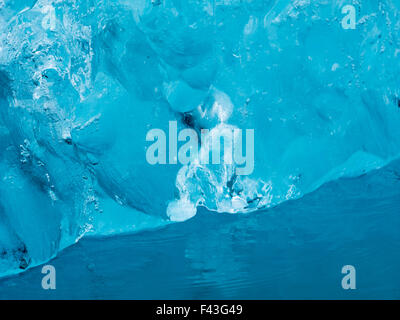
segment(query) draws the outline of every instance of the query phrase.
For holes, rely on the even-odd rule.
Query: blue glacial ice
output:
[[[0,275],[15,273],[47,260],[85,235],[107,235],[156,227],[191,218],[202,205],[211,211],[243,214],[301,197],[338,178],[356,176],[384,166],[400,156],[400,4],[396,1],[357,1],[357,29],[344,30],[341,25],[343,1],[309,0],[120,0],[116,1],[72,0],[0,0]],[[191,165],[150,165],[146,160],[146,133],[154,127],[168,131],[169,121],[178,121],[178,130],[186,127],[218,130],[225,126],[255,130],[254,170],[250,176],[235,176],[234,165]]]

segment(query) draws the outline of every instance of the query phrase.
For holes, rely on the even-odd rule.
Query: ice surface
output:
[[[171,220],[184,220],[193,216],[200,205],[217,212],[243,213],[278,204],[286,200],[298,198],[339,177],[358,175],[381,166],[398,157],[400,152],[399,3],[391,0],[357,2],[357,29],[345,31],[341,25],[343,1],[183,0],[56,1],[44,0],[33,1],[1,0],[0,8],[0,275],[22,270],[46,260],[87,233],[109,234],[161,225]],[[154,127],[168,131],[168,122],[177,120],[179,128],[214,129],[227,125],[242,129],[255,129],[254,172],[249,176],[236,176],[231,165],[202,165],[196,162],[186,165],[151,165],[146,162],[146,133]]]

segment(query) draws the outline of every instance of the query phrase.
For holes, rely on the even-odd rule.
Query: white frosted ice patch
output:
[[[185,198],[177,200],[175,200],[169,203],[167,209],[167,215],[171,221],[176,222],[181,222],[189,219],[195,216],[197,210],[195,205],[189,200]]]

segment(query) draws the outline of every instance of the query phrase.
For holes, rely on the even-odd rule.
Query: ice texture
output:
[[[11,274],[45,261],[86,234],[109,234],[155,227],[174,221],[182,221],[195,215],[197,206],[206,206],[210,211],[242,214],[275,205],[311,192],[326,182],[345,176],[356,176],[384,165],[400,155],[400,2],[393,0],[374,0],[354,1],[357,15],[356,29],[343,29],[341,9],[348,1],[306,0],[63,0],[0,0],[0,275]],[[178,130],[185,128],[219,130],[224,127],[255,130],[254,172],[248,176],[236,176],[234,165],[203,165],[196,161],[184,166],[179,164],[151,165],[146,162],[146,133],[154,127],[168,131],[168,122],[178,120]]]

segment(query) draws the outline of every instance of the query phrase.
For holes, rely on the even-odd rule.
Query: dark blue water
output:
[[[56,258],[49,262],[56,267],[56,290],[43,290],[41,286],[41,266],[31,269],[24,273],[0,280],[0,299],[22,298],[27,299],[93,299],[258,299],[269,298],[278,299],[319,298],[336,299],[400,299],[400,163],[394,163],[385,168],[354,179],[343,179],[327,184],[315,192],[297,201],[288,202],[271,210],[245,215],[218,214],[202,211],[191,220],[150,231],[106,238],[85,238],[73,246],[66,249]],[[354,265],[356,272],[356,290],[344,290],[341,285],[343,265]]]

